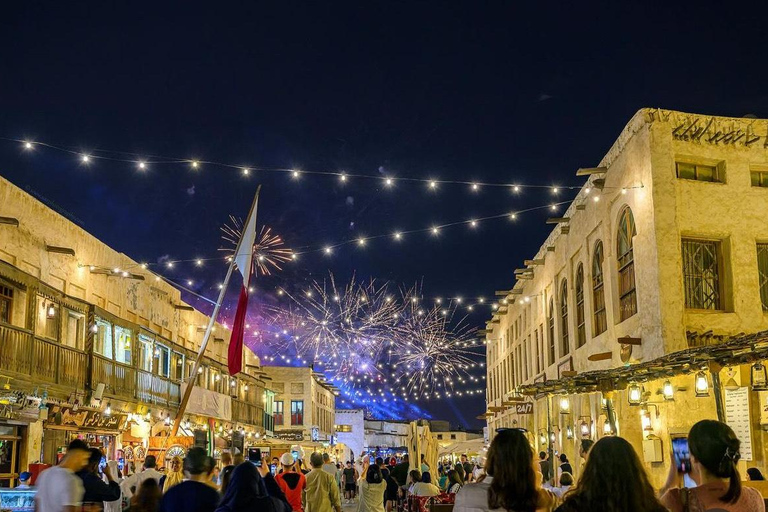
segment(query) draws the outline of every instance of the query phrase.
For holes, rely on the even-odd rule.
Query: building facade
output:
[[[101,446],[110,458],[121,458],[139,465],[149,451],[160,456],[187,448],[195,430],[217,430],[219,447],[232,432],[259,436],[272,428],[271,418],[264,413],[265,384],[260,375],[258,358],[246,350],[245,371],[235,377],[228,376],[226,347],[231,331],[217,323],[197,377],[193,400],[184,419],[178,441],[151,441],[167,434],[179,407],[184,382],[188,382],[209,318],[181,300],[180,292],[141,264],[110,247],[9,182],[0,177],[0,371],[5,387],[0,423],[1,438],[11,444],[12,462],[0,468],[0,485],[15,485],[16,476],[34,462],[54,463],[63,446],[74,436],[86,437],[90,443]],[[198,406],[206,401],[201,393],[213,398],[222,407],[207,410]]]
[[[667,466],[658,457],[668,460],[669,437],[687,431],[697,419],[724,418],[722,400],[735,402],[739,388],[748,396],[738,407],[753,419],[749,437],[751,466],[765,467],[765,436],[759,417],[762,391],[750,385],[751,366],[734,364],[721,370],[711,367],[671,368],[666,378],[650,378],[639,374],[619,381],[611,376],[622,367],[659,360],[696,347],[722,344],[741,335],[768,330],[768,146],[768,121],[748,118],[726,118],[643,108],[632,118],[597,168],[579,170],[588,179],[567,211],[552,216],[554,228],[537,253],[516,268],[514,286],[505,293],[486,329],[488,425],[491,434],[498,427],[522,426],[530,429],[538,446],[577,458],[579,439],[619,433],[639,448],[657,485],[663,480]],[[718,385],[721,376],[730,383],[728,392],[716,389],[707,399],[698,387]],[[663,368],[653,368],[651,374],[660,376]],[[583,384],[593,376],[591,389]]]
[[[287,441],[318,443],[330,443],[334,434],[335,416],[335,400],[339,390],[326,380],[324,375],[315,371],[309,367],[281,367],[267,366],[261,368],[269,382],[269,387],[275,394],[273,406],[275,437]]]
[[[349,461],[359,457],[364,450],[365,442],[365,414],[363,409],[337,409],[335,413],[335,419],[336,423],[335,428],[338,443],[346,448],[343,453],[339,454],[340,461]]]

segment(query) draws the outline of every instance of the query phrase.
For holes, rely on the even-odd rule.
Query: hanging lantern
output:
[[[666,401],[674,400],[674,388],[670,380],[666,380],[663,385],[662,391],[663,397]]]
[[[563,414],[569,414],[570,412],[570,402],[568,398],[569,397],[562,397],[559,404],[560,406],[560,413]]]
[[[540,435],[540,445],[542,446],[546,446],[547,444],[547,440],[546,433],[543,431],[541,431],[539,435]]]
[[[630,405],[639,405],[642,400],[642,389],[639,384],[633,383],[628,388],[628,401]]]
[[[768,374],[765,366],[760,362],[756,362],[751,368],[751,385],[753,390],[758,391],[763,391],[768,390]]]
[[[707,377],[704,371],[701,371],[696,374],[695,379],[695,397],[705,397],[709,396],[709,385]]]
[[[104,411],[104,416],[108,417],[112,415],[111,403],[107,403],[107,405]]]
[[[51,319],[55,317],[56,315],[56,309],[55,304],[51,303],[47,308],[47,318]]]
[[[652,432],[653,430],[651,417],[648,409],[644,407],[641,410],[641,425],[643,430],[647,432]]]
[[[566,428],[566,437],[568,440],[572,440],[574,436],[573,426],[569,425]]]
[[[589,423],[585,420],[582,420],[581,424],[580,425],[580,431],[582,438],[586,438],[590,437],[590,427]]]
[[[603,431],[605,435],[612,435],[613,433],[613,431],[609,421],[606,420],[603,427]]]

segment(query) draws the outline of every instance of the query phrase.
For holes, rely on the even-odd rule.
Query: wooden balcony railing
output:
[[[31,344],[32,337],[31,333],[26,331],[3,324],[0,327],[0,370],[26,375],[30,375],[32,365],[31,364],[32,359]]]
[[[92,380],[94,387],[102,381],[106,386],[106,391],[110,394],[129,399],[135,398],[136,382],[136,371],[132,368],[115,362],[94,353],[92,367]]]
[[[147,402],[173,406],[180,404],[180,385],[165,378],[157,376],[142,370],[138,370],[137,376],[136,398]]]
[[[263,408],[236,399],[232,399],[232,413],[233,421],[243,423],[260,426],[263,426]]]

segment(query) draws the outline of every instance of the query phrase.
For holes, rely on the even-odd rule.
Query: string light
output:
[[[471,220],[470,222],[470,226],[473,228],[476,228],[478,224],[479,223],[475,220]]]
[[[142,161],[139,161],[138,164],[138,168],[141,170],[146,170],[147,166],[146,162]]]
[[[85,154],[81,155],[81,161],[83,164],[87,164],[90,163],[90,156],[88,155]]]
[[[28,150],[32,150],[33,149],[33,145],[30,141],[26,141],[22,144],[24,145],[24,149]]]
[[[358,241],[358,245],[361,246],[365,246],[366,242],[366,239],[364,238],[359,238]]]
[[[435,236],[437,236],[439,233],[439,227],[435,226],[434,225],[431,229],[432,234]]]
[[[295,170],[293,170],[292,169],[291,174],[294,179],[298,179],[300,175],[299,171]]]
[[[391,187],[393,184],[394,183],[392,178],[386,178],[385,180],[385,184],[387,187]]]
[[[434,190],[435,189],[437,188],[437,182],[434,180],[430,180],[429,183],[429,188]]]
[[[339,180],[343,183],[347,181],[347,177],[346,174],[342,173],[341,174],[339,177]]]
[[[193,159],[190,163],[192,168],[194,169],[198,169],[200,164],[199,163],[198,161],[194,160]]]
[[[250,173],[250,169],[246,167],[242,169],[242,172],[244,176],[248,176]]]
[[[593,201],[595,202],[599,202],[600,200],[600,196],[596,195],[593,197]]]
[[[393,235],[394,239],[398,241],[400,241],[402,238],[402,233],[398,231],[396,231]]]

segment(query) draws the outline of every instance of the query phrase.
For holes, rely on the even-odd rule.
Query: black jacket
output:
[[[75,473],[82,479],[85,492],[82,502],[109,502],[121,499],[121,490],[119,485],[116,481],[111,481],[107,484],[97,475],[86,470]]]

